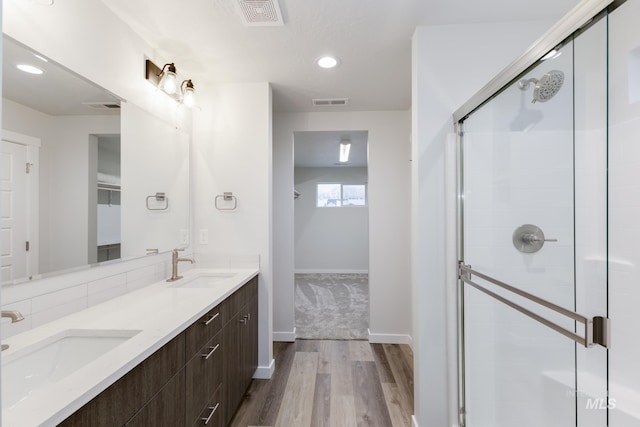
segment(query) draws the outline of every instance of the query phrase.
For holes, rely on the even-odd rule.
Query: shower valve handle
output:
[[[557,242],[557,239],[546,239],[542,230],[538,227],[532,224],[524,224],[515,230],[512,236],[512,242],[517,250],[524,253],[534,253],[540,250],[543,246],[545,242]]]
[[[557,239],[549,239],[541,237],[535,234],[526,234],[522,236],[522,241],[526,243],[550,242],[556,242],[559,240]]]

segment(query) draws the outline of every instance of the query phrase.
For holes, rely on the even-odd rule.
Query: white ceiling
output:
[[[4,35],[2,50],[2,96],[46,114],[55,116],[68,115],[120,115],[120,109],[103,108],[105,103],[112,105],[120,102],[117,98],[105,90],[51,61],[46,62],[36,57],[32,51]],[[43,74],[39,75],[28,74],[15,68],[19,64],[25,64],[34,66],[43,70]]]
[[[294,167],[367,167],[368,151],[367,152],[368,131],[308,131],[306,132],[294,132]],[[342,140],[348,140],[351,145],[349,160],[347,163],[339,163],[339,148]]]
[[[552,24],[580,1],[573,0],[279,0],[285,24],[279,27],[245,27],[242,23],[231,0],[193,0],[186,2],[171,0],[102,0],[164,57],[176,63],[179,74],[193,79],[196,86],[215,82],[271,82],[274,89],[274,112],[311,111],[363,111],[408,109],[410,105],[411,39],[416,25],[545,20]],[[317,68],[313,60],[324,54],[336,55],[341,61],[341,66],[331,70]],[[312,107],[311,98],[350,98],[346,107]]]

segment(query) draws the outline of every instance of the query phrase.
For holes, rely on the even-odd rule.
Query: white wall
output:
[[[62,270],[87,264],[89,250],[88,246],[89,218],[87,207],[89,192],[89,136],[99,134],[120,134],[120,116],[49,116],[7,99],[3,99],[3,121],[7,130],[35,137],[41,139],[39,172],[40,176],[39,185],[40,238],[39,247],[40,273]]]
[[[295,168],[294,173],[295,188],[302,194],[295,202],[295,272],[368,272],[369,263],[368,214],[368,206],[316,208],[317,183],[367,184],[367,168],[334,168]]]
[[[271,167],[271,89],[269,83],[231,84],[205,88],[197,93],[201,109],[194,112],[194,154],[192,158],[193,172],[192,190],[194,195],[194,213],[195,250],[201,260],[226,255],[258,254],[260,258],[259,305],[259,376],[269,376],[272,365],[272,280]],[[237,199],[237,210],[223,211],[215,208],[215,196],[231,191]],[[202,245],[200,238],[204,231],[208,236],[208,243]],[[222,200],[219,207],[232,207]]]
[[[161,252],[188,246],[189,240],[182,237],[188,237],[189,230],[190,166],[189,134],[165,122],[133,105],[127,103],[122,105],[122,127],[129,130],[121,135],[121,181],[122,185],[121,200],[121,257],[126,258],[145,255],[147,249],[157,249]],[[156,200],[154,196],[158,192],[165,193],[165,201]]]
[[[275,238],[274,255],[274,335],[283,339],[290,338],[294,333],[294,201],[292,196],[294,184],[293,149],[293,133],[297,131],[364,130],[369,132],[368,188],[369,192],[369,275],[370,297],[370,342],[400,342],[409,343],[411,339],[411,294],[409,282],[409,244],[410,239],[409,216],[410,204],[409,113],[404,111],[381,111],[377,112],[275,114],[274,120],[274,234]]]
[[[448,333],[445,325],[455,323],[455,257],[445,257],[448,245],[444,237],[448,222],[455,221],[454,211],[446,209],[445,174],[453,175],[454,171],[445,171],[445,148],[448,135],[453,132],[452,113],[512,60],[525,51],[528,46],[552,24],[543,22],[526,23],[522,22],[513,24],[484,24],[417,27],[413,40],[412,105],[412,199],[411,226],[413,323],[415,422],[419,425],[449,426],[457,424],[456,357],[455,334]]]

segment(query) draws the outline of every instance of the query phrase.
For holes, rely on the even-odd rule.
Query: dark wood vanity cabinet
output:
[[[184,420],[184,379],[185,349],[184,332],[176,337],[153,354],[69,417],[59,425],[66,427],[101,427],[122,426],[133,420],[138,413],[143,410],[149,412],[155,407],[164,411],[166,404],[172,406],[171,413],[178,413],[179,420]],[[167,419],[167,424],[155,424],[169,426],[171,420]],[[138,419],[151,419],[145,415]]]
[[[158,426],[176,427],[215,426],[226,426],[234,415],[250,383],[258,363],[258,280],[256,276],[164,346],[60,424],[65,427],[78,426],[125,426],[129,427]]]
[[[224,426],[230,422],[238,407],[250,383],[257,366],[258,348],[258,328],[257,324],[258,316],[257,281],[255,278],[236,294],[231,297],[235,314],[225,326],[224,345],[225,343],[224,362],[225,369],[224,376]]]

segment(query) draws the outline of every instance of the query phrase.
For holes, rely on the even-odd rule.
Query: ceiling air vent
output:
[[[284,24],[278,0],[235,0],[234,3],[239,14],[245,26],[282,26]]]
[[[335,98],[331,99],[313,99],[313,105],[317,107],[328,106],[344,106],[348,104],[348,98]]]
[[[87,101],[81,103],[86,106],[98,109],[120,109],[120,105],[118,102],[114,101]]]

